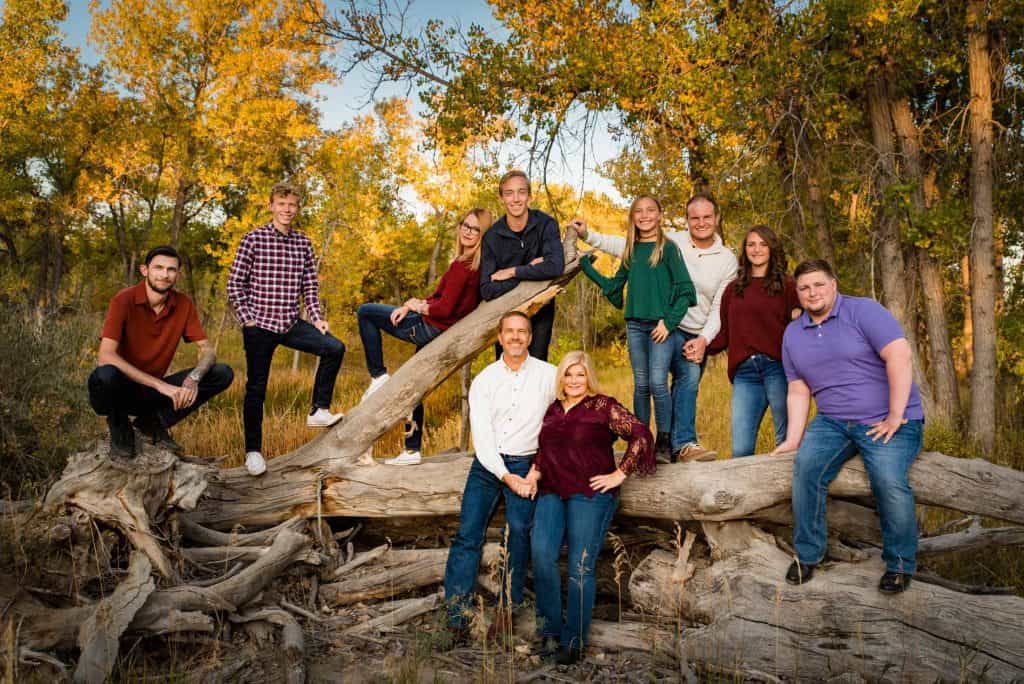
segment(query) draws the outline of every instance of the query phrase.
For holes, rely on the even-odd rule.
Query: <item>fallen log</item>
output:
[[[276,608],[262,608],[231,616],[231,621],[235,623],[265,622],[281,627],[282,645],[281,652],[285,674],[285,683],[290,684],[303,684],[306,680],[306,668],[305,659],[306,653],[304,632],[299,624],[291,614],[284,610]]]
[[[894,677],[908,681],[933,681],[959,677],[1008,681],[1024,677],[1024,643],[1018,627],[1024,623],[1024,600],[1018,597],[966,595],[917,581],[902,595],[891,596],[878,593],[877,582],[884,568],[878,560],[823,566],[806,585],[795,587],[787,584],[783,577],[792,559],[778,548],[771,536],[744,522],[705,524],[705,531],[716,561],[698,566],[693,578],[681,586],[671,580],[676,558],[666,551],[656,550],[637,567],[630,580],[630,593],[635,606],[668,622],[679,620],[688,626],[683,632],[685,657],[703,663],[766,672],[778,677],[819,680],[850,672],[871,681]]]
[[[329,605],[345,605],[363,601],[390,598],[422,587],[439,584],[443,579],[449,549],[425,549],[421,550],[390,550],[371,565],[364,566],[361,571],[338,582],[321,585],[319,589],[321,599]],[[483,549],[482,568],[497,562],[500,551],[499,544],[486,544]]]
[[[721,460],[704,463],[661,465],[654,476],[627,480],[623,485],[619,514],[665,520],[725,520],[755,517],[769,509],[777,520],[778,506],[785,505],[791,494],[792,455],[760,456],[754,458]],[[378,518],[402,516],[423,517],[456,515],[471,460],[469,453],[429,458],[419,466],[404,468],[351,466],[342,468],[322,480],[320,513],[324,516],[348,516]],[[1024,525],[1024,472],[976,459],[959,459],[931,451],[920,455],[909,472],[917,503],[953,509]],[[312,514],[317,506],[302,504],[303,474],[291,471],[288,482],[275,481],[269,490],[258,480],[225,507],[220,500],[206,499],[190,515],[192,520],[212,527],[274,524],[295,514]],[[870,486],[860,457],[850,460],[830,488],[832,497],[870,496]],[[864,537],[866,523],[858,520],[855,528]],[[308,471],[305,477],[314,478],[314,471]]]
[[[383,628],[392,628],[418,616],[434,610],[443,600],[443,590],[425,597],[414,599],[397,609],[375,618],[355,625],[343,631],[343,635],[363,634]]]

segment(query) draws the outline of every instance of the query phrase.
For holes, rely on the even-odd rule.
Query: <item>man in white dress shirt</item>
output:
[[[502,358],[487,366],[474,380],[469,393],[471,431],[476,454],[469,473],[462,498],[459,528],[448,555],[444,583],[449,625],[458,642],[467,636],[472,603],[472,592],[478,573],[487,526],[502,496],[505,501],[507,555],[501,585],[509,595],[501,597],[499,605],[507,601],[514,606],[522,603],[525,577],[530,548],[529,534],[533,516],[536,480],[526,478],[538,446],[538,438],[544,415],[555,397],[555,366],[527,354],[532,335],[530,319],[520,312],[509,312],[499,322],[498,341],[502,349]]]

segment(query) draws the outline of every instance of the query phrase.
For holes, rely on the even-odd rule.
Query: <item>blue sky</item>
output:
[[[608,134],[606,122],[599,120],[588,140],[570,145],[559,153],[553,153],[548,173],[549,181],[569,184],[578,189],[603,191],[616,199],[621,200],[609,182],[594,171],[597,165],[615,156],[617,147]],[[318,106],[322,113],[322,125],[328,129],[337,129],[358,115],[367,112],[372,105],[367,96],[372,80],[367,70],[357,69],[348,75],[342,83],[321,88]],[[487,3],[481,0],[413,0],[407,16],[407,25],[414,29],[420,28],[431,18],[440,18],[448,22],[456,22],[466,28],[475,23],[494,33],[501,34],[501,24],[495,20]],[[80,48],[83,59],[94,63],[99,57],[87,40],[90,23],[89,0],[70,0],[68,17],[63,26],[70,43]],[[507,143],[500,151],[501,158],[511,166],[525,166],[527,159],[526,147]],[[389,84],[377,91],[378,98],[407,94],[407,87]],[[414,109],[418,110],[420,106],[416,92],[410,94]]]

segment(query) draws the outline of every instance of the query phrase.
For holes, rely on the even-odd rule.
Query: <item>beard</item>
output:
[[[150,288],[155,292],[161,294],[165,294],[171,291],[174,287],[174,283],[172,282],[164,287],[159,285],[151,279],[147,277],[147,283]]]

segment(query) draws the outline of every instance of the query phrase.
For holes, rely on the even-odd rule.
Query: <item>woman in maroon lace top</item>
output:
[[[531,542],[537,609],[540,619],[539,631],[548,651],[554,639],[559,641],[558,663],[575,663],[584,647],[596,591],[595,564],[618,501],[619,487],[628,475],[649,475],[655,471],[654,440],[650,430],[615,399],[600,393],[589,356],[582,351],[572,351],[563,357],[556,374],[556,398],[545,415],[539,438],[539,449],[528,479],[537,481],[538,491]],[[566,620],[562,620],[561,583],[558,560],[563,538],[568,541],[568,600]],[[620,463],[616,466],[612,444],[619,438],[627,440],[627,449]]]

